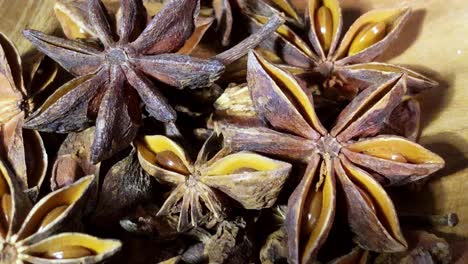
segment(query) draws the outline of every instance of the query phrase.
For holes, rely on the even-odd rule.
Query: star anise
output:
[[[33,109],[38,94],[51,83],[57,73],[57,67],[49,61],[39,57],[35,57],[31,64],[23,63],[19,54],[13,43],[4,35],[0,33],[0,107],[0,151],[7,160],[14,172],[20,179],[23,190],[27,190],[32,199],[36,199],[40,187],[46,173],[48,161],[41,135],[36,131],[23,129],[22,127],[25,119]],[[27,73],[23,77],[23,72]]]
[[[405,8],[374,10],[364,14],[355,21],[340,41],[343,21],[339,0],[308,0],[305,20],[300,19],[292,4],[287,1],[262,1],[240,0],[242,9],[247,14],[250,28],[254,33],[271,15],[282,12],[288,16],[289,25],[283,25],[268,39],[260,45],[268,56],[297,77],[310,85],[317,82],[319,89],[316,93],[334,100],[350,100],[360,91],[371,84],[390,77],[396,72],[407,73],[408,94],[413,95],[427,89],[435,87],[438,83],[416,72],[401,66],[378,62],[373,60],[385,52],[392,42],[396,41],[411,13],[411,9]],[[409,98],[407,103],[401,105],[390,121],[389,127],[400,134],[413,140],[417,140],[420,116],[414,112],[415,108],[419,108],[419,102],[413,98]],[[408,126],[406,120],[403,116],[410,116]],[[305,27],[303,21],[307,21]]]
[[[67,263],[96,263],[116,253],[121,248],[121,242],[114,240],[105,240],[81,233],[62,233],[56,234],[61,228],[68,227],[73,220],[80,219],[79,215],[86,203],[87,194],[94,181],[92,176],[85,177],[71,185],[44,196],[33,208],[28,198],[21,189],[18,180],[4,164],[0,161],[0,195],[1,199],[0,222],[0,263],[59,263],[56,261],[67,261]]]
[[[53,7],[57,18],[66,37],[70,39],[80,39],[88,41],[98,39],[98,35],[89,19],[89,14],[87,11],[87,0],[58,0]],[[184,46],[177,51],[178,54],[190,54],[192,50],[196,47],[204,35],[206,31],[211,25],[214,19],[211,15],[212,11],[205,9],[201,9],[195,23],[195,28],[193,33],[187,41],[186,39]],[[112,26],[120,21],[123,13],[119,10],[118,0],[104,0],[103,3],[109,13]],[[149,21],[159,12],[160,12],[164,5],[162,1],[143,0],[143,5],[145,9],[140,13],[148,15],[147,21]],[[146,20],[141,20],[138,26],[143,29],[146,24]]]
[[[166,215],[179,214],[178,230],[185,230],[191,226],[215,223],[223,219],[224,215],[224,206],[222,198],[219,193],[223,193],[239,203],[245,209],[260,209],[273,206],[291,168],[290,164],[247,152],[234,153],[223,157],[223,151],[215,152],[219,138],[215,135],[211,136],[205,143],[198,155],[196,160],[193,164],[182,147],[167,137],[157,135],[144,137],[136,141],[139,160],[144,170],[161,182],[175,185],[157,215]]]
[[[274,129],[263,127],[253,128],[227,127],[223,129],[226,144],[234,151],[247,150],[270,154],[301,161],[307,164],[307,168],[301,181],[289,199],[286,226],[288,237],[290,261],[294,263],[307,263],[316,256],[317,252],[325,240],[333,222],[335,212],[336,180],[340,183],[347,201],[348,222],[355,235],[355,241],[363,248],[374,251],[391,252],[404,250],[406,245],[392,201],[380,184],[403,184],[423,178],[443,167],[444,163],[442,158],[421,146],[402,137],[389,135],[376,135],[391,112],[401,101],[406,92],[405,78],[400,74],[396,74],[385,82],[369,87],[359,94],[340,114],[331,130],[327,131],[316,115],[312,99],[306,95],[305,90],[292,75],[268,62],[256,53],[250,53],[248,65],[248,84],[257,111]]]
[[[135,137],[141,120],[140,100],[145,104],[148,111],[155,119],[164,122],[170,122],[176,120],[176,112],[149,79],[145,75],[151,76],[164,83],[181,88],[188,87],[196,87],[208,84],[222,73],[224,65],[216,60],[204,60],[171,53],[181,48],[194,30],[199,4],[197,0],[171,1],[154,18],[141,33],[137,25],[146,21],[146,15],[141,14],[141,1],[129,0],[121,0],[122,16],[118,30],[118,40],[110,25],[107,12],[100,0],[88,0],[89,17],[100,40],[104,46],[103,51],[77,41],[63,39],[51,36],[32,30],[25,30],[24,34],[36,47],[56,61],[67,70],[78,77],[66,84],[50,97],[40,109],[30,117],[25,126],[43,131],[64,133],[83,129],[89,125],[90,120],[96,118],[96,130],[90,160],[97,162],[108,158],[116,152],[127,146]]]

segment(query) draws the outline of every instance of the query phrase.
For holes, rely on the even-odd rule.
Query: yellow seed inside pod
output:
[[[330,48],[332,43],[333,33],[333,18],[330,9],[325,6],[321,6],[321,7],[317,9],[315,16],[315,30],[319,40],[324,52],[328,52]]]
[[[62,214],[68,207],[68,205],[64,205],[56,207],[52,210],[44,217],[39,226],[39,230],[37,231],[40,231]]]
[[[358,53],[376,43],[384,38],[386,34],[386,24],[383,22],[379,22],[375,23],[371,23],[364,26],[354,38],[352,42],[348,51],[348,55],[351,56]]]
[[[315,227],[316,223],[319,218],[321,212],[322,206],[322,195],[323,195],[322,191],[318,191],[316,192],[312,192],[308,194],[305,205],[303,219],[303,232],[300,232],[306,235],[307,235],[311,233]]]
[[[6,226],[8,226],[11,220],[12,208],[12,199],[10,194],[7,193],[3,195],[1,199],[1,204],[3,215],[3,220]]]
[[[49,259],[72,259],[81,258],[83,257],[95,255],[95,254],[92,250],[82,246],[74,245],[62,245],[58,244],[52,246],[48,250],[48,251],[42,254],[41,257]]]
[[[398,162],[407,163],[408,161],[404,156],[399,153],[393,152],[384,151],[382,152],[378,152],[372,153],[372,156],[383,159],[390,160]],[[367,153],[365,152],[364,152],[365,154]]]
[[[156,154],[156,163],[165,169],[180,173],[181,174],[186,175],[190,174],[190,173],[185,165],[181,159],[174,153],[170,151],[163,151]]]

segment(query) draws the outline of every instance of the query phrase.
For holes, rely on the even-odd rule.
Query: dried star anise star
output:
[[[309,84],[318,84],[318,90],[314,85],[312,90],[322,96],[336,100],[349,100],[355,97],[358,92],[373,83],[380,82],[390,77],[396,72],[407,73],[407,93],[412,96],[424,90],[436,87],[438,83],[412,70],[399,66],[386,63],[374,62],[374,59],[385,52],[393,41],[397,40],[398,36],[411,13],[410,9],[406,8],[375,10],[365,13],[354,22],[340,41],[343,21],[339,0],[307,0],[306,18],[302,20],[296,12],[293,5],[286,0],[257,1],[245,0],[240,0],[242,9],[249,18],[249,25],[254,33],[271,15],[282,12],[288,16],[289,25],[283,25],[268,39],[261,44],[263,52],[283,68],[293,73],[296,77]],[[388,128],[396,134],[405,136],[415,141],[418,137],[420,120],[419,103],[416,99],[410,97],[396,109],[389,121]]]
[[[85,177],[73,184],[51,193],[39,200],[37,204],[32,206],[29,199],[21,189],[18,180],[0,160],[0,197],[1,201],[0,216],[0,263],[16,263],[20,264],[27,263],[39,264],[54,263],[96,263],[116,253],[121,248],[121,242],[114,240],[105,240],[81,233],[62,233],[56,234],[61,228],[69,227],[73,220],[80,219],[79,215],[86,203],[88,192],[93,183],[93,176]]]
[[[55,3],[54,8],[55,14],[66,37],[70,39],[80,39],[88,41],[92,41],[98,38],[98,35],[89,19],[89,15],[87,11],[87,0],[82,0],[78,1],[74,0],[59,0]],[[194,32],[186,41],[183,47],[176,52],[179,54],[190,54],[200,41],[209,27],[210,27],[214,20],[210,13],[212,10],[201,9],[199,15],[196,20]],[[164,5],[161,1],[143,0],[143,4],[145,8],[147,17],[147,21],[149,21],[161,10]],[[112,0],[104,0],[103,2],[109,13],[112,24],[114,24],[121,19],[121,13],[118,9],[118,1]],[[138,26],[144,28],[146,24],[144,19]]]
[[[294,263],[307,263],[314,258],[327,236],[334,219],[336,189],[335,178],[340,182],[347,201],[348,222],[355,235],[355,241],[363,248],[374,251],[391,252],[404,250],[406,245],[392,201],[380,184],[402,184],[423,178],[444,166],[444,162],[442,158],[421,146],[402,137],[389,135],[374,136],[392,111],[400,102],[406,91],[404,76],[396,74],[384,83],[371,86],[359,94],[340,114],[331,130],[327,131],[316,116],[312,100],[292,75],[270,63],[252,51],[249,55],[248,70],[248,84],[257,111],[274,129],[263,127],[244,128],[227,126],[223,128],[225,142],[233,151],[248,150],[294,159],[307,163],[305,175],[289,199],[286,226],[288,237],[290,261]]]
[[[35,200],[47,170],[47,156],[41,136],[37,131],[23,129],[23,124],[25,119],[33,109],[36,97],[39,93],[50,84],[56,75],[57,69],[56,64],[51,64],[49,60],[42,60],[42,57],[34,57],[31,64],[23,63],[17,50],[11,41],[4,35],[0,33],[0,127],[0,151],[7,160],[16,175],[20,179],[23,190],[26,190],[32,199]],[[27,73],[23,77],[23,70]]]
[[[195,88],[207,86],[216,80],[224,70],[224,66],[239,58],[277,28],[284,21],[279,17],[273,18],[260,34],[254,34],[229,50],[217,55],[214,59],[206,60],[173,53],[182,48],[195,29],[195,21],[199,12],[199,0],[170,1],[158,12],[145,29],[141,33],[139,26],[147,20],[140,0],[121,0],[121,17],[118,21],[118,38],[114,33],[108,18],[108,14],[100,0],[88,0],[89,19],[104,47],[102,50],[75,40],[68,40],[46,35],[35,30],[25,30],[24,35],[40,50],[55,60],[68,71],[75,75],[79,76],[63,86],[50,97],[26,122],[25,127],[48,132],[66,133],[84,129],[95,119],[96,129],[91,152],[91,162],[96,163],[106,159],[128,146],[135,137],[141,120],[140,100],[144,104],[150,115],[161,122],[170,123],[176,121],[176,112],[147,76],[151,77],[162,83],[179,88]]]
[[[146,76],[150,76],[164,83],[180,88],[208,85],[224,71],[224,65],[216,60],[204,60],[172,53],[182,47],[194,30],[199,4],[197,0],[171,1],[160,11],[143,31],[139,32],[140,19],[146,21],[146,15],[142,15],[141,1],[121,0],[122,16],[118,29],[118,40],[111,28],[107,12],[99,0],[88,0],[89,17],[101,42],[105,46],[103,51],[77,41],[62,39],[31,30],[24,31],[25,36],[39,49],[56,61],[67,70],[78,77],[66,84],[50,97],[40,109],[29,118],[25,126],[44,131],[65,133],[83,129],[89,125],[90,120],[96,118],[96,129],[91,156],[94,163],[108,158],[116,152],[129,145],[136,135],[141,120],[140,99],[152,117],[163,122],[173,122],[176,118],[176,113],[156,87]]]
[[[210,225],[222,220],[224,216],[224,206],[219,196],[219,192],[223,193],[239,203],[245,209],[260,209],[270,207],[274,204],[291,168],[290,164],[247,152],[234,153],[223,157],[223,151],[216,152],[219,141],[217,136],[213,135],[207,140],[199,153],[196,161],[192,163],[182,147],[167,137],[157,135],[155,136],[146,136],[136,141],[136,145],[140,162],[145,171],[160,181],[172,184],[176,186],[168,197],[157,215],[166,215],[179,214],[178,231],[185,231],[191,226],[195,227],[202,224]]]

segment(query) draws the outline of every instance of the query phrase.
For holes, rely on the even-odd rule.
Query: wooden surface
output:
[[[447,164],[446,168],[432,178],[422,190],[417,192],[406,191],[395,196],[399,210],[425,214],[441,214],[455,211],[460,217],[460,224],[453,228],[438,228],[440,232],[455,238],[468,237],[468,69],[468,5],[466,0],[407,0],[403,1],[383,0],[343,0],[345,18],[349,21],[368,9],[401,6],[411,6],[415,10],[401,38],[381,60],[408,66],[427,74],[441,83],[440,88],[421,94],[423,121],[423,134],[420,142],[443,157]],[[32,48],[20,33],[23,28],[28,27],[48,32],[52,32],[57,29],[57,23],[54,17],[52,8],[54,0],[0,0],[0,30],[12,38],[23,54]],[[304,0],[292,0],[300,4]]]

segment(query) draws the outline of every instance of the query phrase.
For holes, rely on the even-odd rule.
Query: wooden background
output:
[[[460,223],[454,228],[445,227],[437,228],[438,233],[454,239],[468,238],[468,40],[468,2],[464,0],[407,0],[403,1],[383,0],[342,0],[345,17],[349,21],[368,9],[401,6],[412,6],[414,11],[402,35],[381,60],[408,66],[422,72],[439,81],[440,88],[421,94],[423,122],[423,134],[420,142],[433,151],[441,155],[446,161],[446,167],[436,175],[420,190],[406,189],[402,192],[398,192],[395,197],[399,210],[413,213],[428,214],[443,214],[454,211],[460,218]],[[31,51],[31,47],[21,34],[22,28],[29,27],[50,33],[59,30],[52,9],[55,0],[0,0],[0,30],[7,34],[16,44],[23,55]],[[293,0],[299,6],[304,6],[304,0]]]

